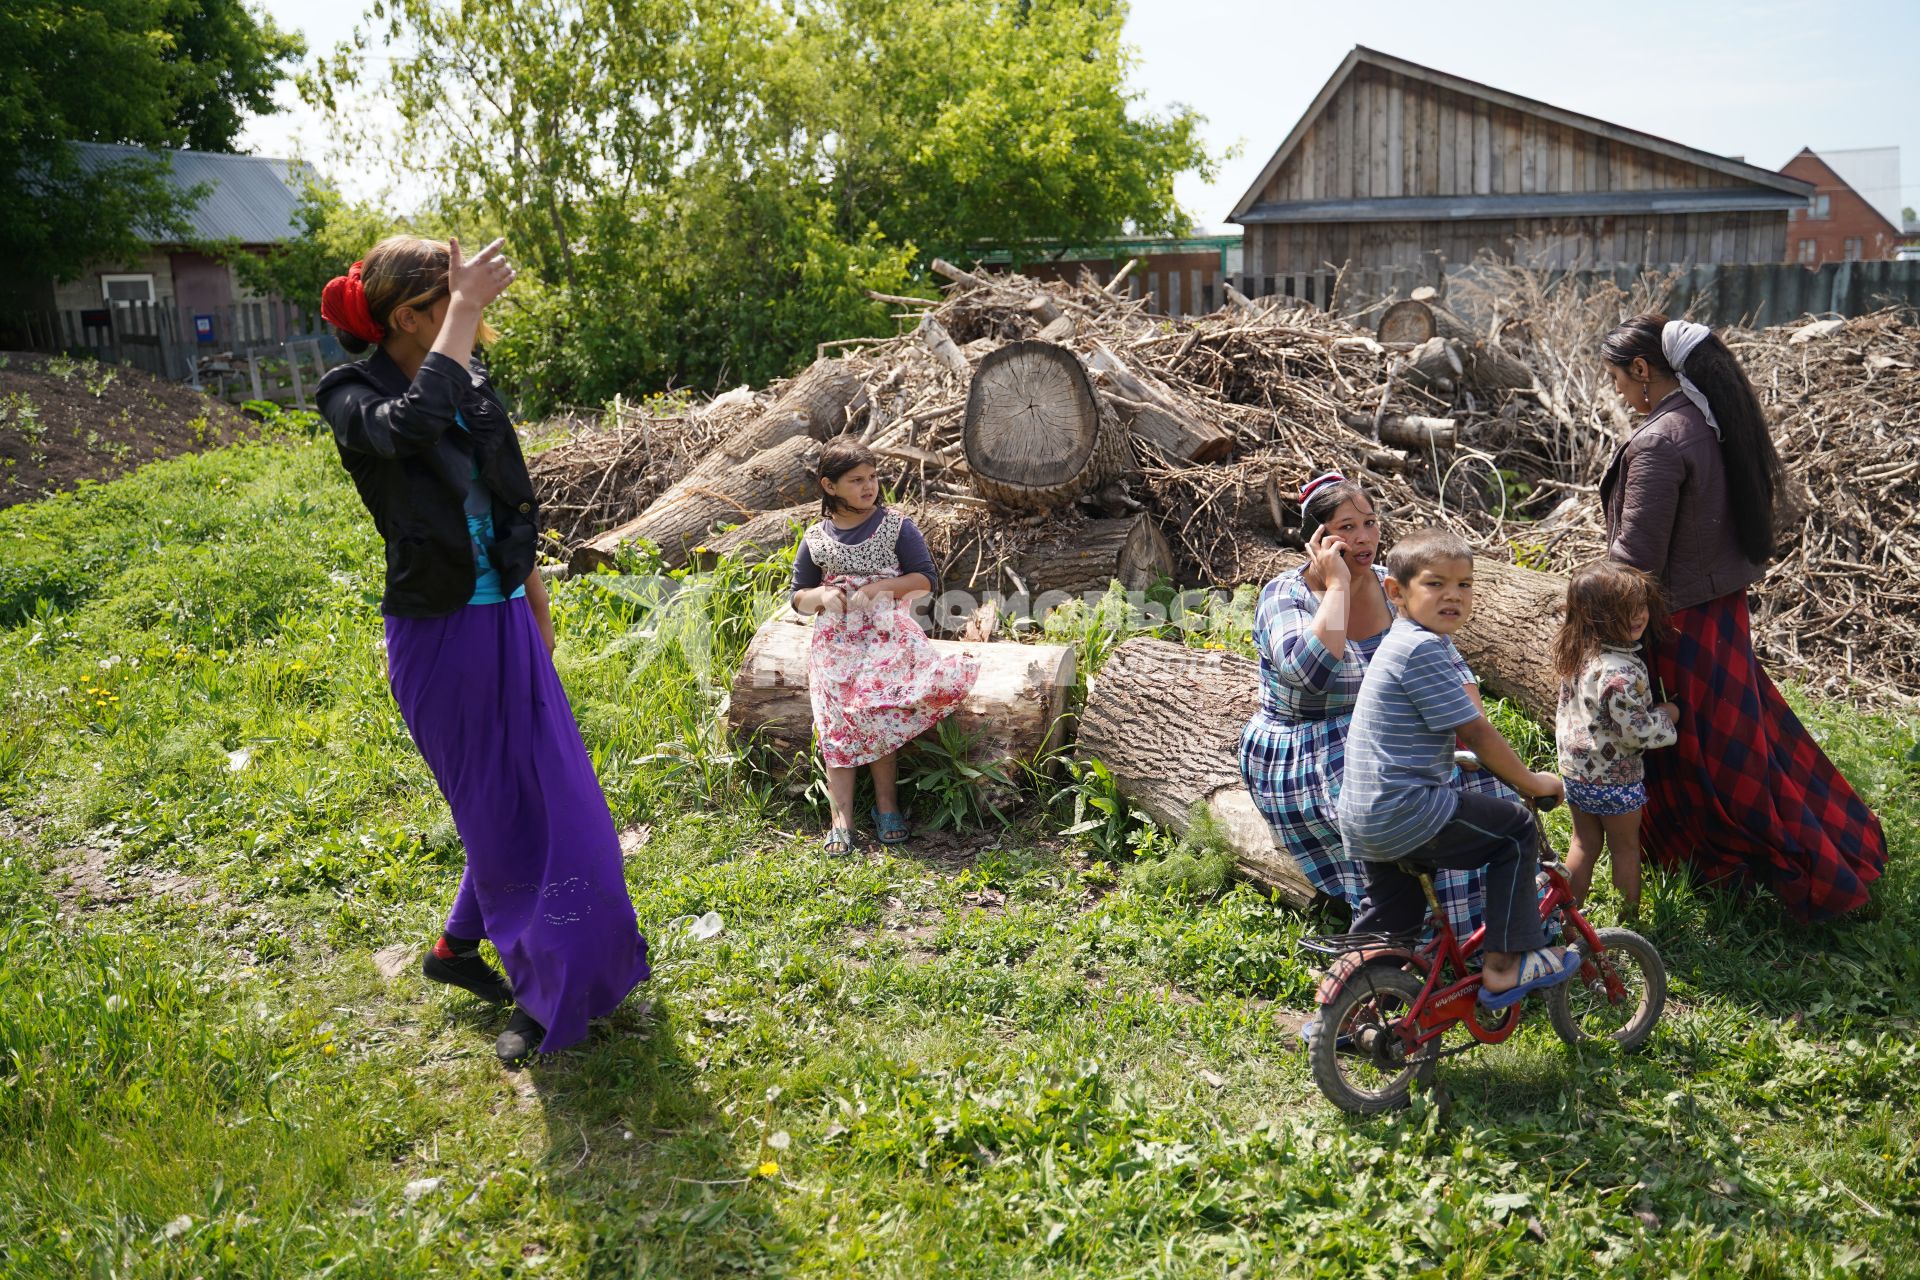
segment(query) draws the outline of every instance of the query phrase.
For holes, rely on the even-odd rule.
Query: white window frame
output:
[[[157,293],[155,287],[155,276],[151,273],[103,273],[100,277],[103,303],[108,306],[121,305],[142,301],[150,305],[157,302]],[[143,282],[147,290],[147,297],[143,300],[113,299],[108,288],[112,283]]]
[[[1802,264],[1816,262],[1818,257],[1817,241],[1810,238],[1803,238],[1798,241],[1797,257],[1796,261]]]
[[[1817,194],[1811,198],[1811,205],[1808,216],[1812,219],[1819,220],[1827,220],[1831,218],[1831,195],[1826,193]]]

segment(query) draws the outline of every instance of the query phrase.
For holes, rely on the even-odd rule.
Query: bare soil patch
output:
[[[170,382],[130,367],[32,353],[0,352],[0,507],[36,500],[74,487],[83,480],[108,480],[149,462],[230,444],[257,435],[258,425],[241,412],[183,384]]]

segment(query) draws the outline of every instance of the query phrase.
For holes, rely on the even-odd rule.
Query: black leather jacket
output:
[[[340,456],[385,543],[386,577],[381,611],[399,617],[445,616],[464,607],[474,592],[475,560],[464,509],[474,458],[493,496],[494,545],[489,554],[508,593],[527,579],[535,564],[539,511],[514,426],[477,359],[471,371],[445,355],[430,353],[411,382],[385,352],[376,350],[369,358],[329,370],[316,391],[318,409],[331,426]],[[455,426],[458,411],[468,430]]]

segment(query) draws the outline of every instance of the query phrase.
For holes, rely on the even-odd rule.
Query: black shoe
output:
[[[496,1040],[496,1054],[504,1066],[517,1066],[532,1058],[545,1035],[545,1028],[523,1009],[516,1009],[506,1029]]]
[[[458,987],[491,1004],[502,1005],[510,1003],[513,997],[511,985],[505,976],[486,962],[477,951],[457,953],[446,946],[443,938],[429,949],[422,963],[422,973],[428,980]]]

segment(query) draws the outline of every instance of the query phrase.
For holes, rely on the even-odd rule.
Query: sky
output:
[[[1222,158],[1214,180],[1184,174],[1176,192],[1198,227],[1223,230],[1231,209],[1352,46],[1359,44],[1550,104],[1776,170],[1806,145],[1816,150],[1892,146],[1902,149],[1900,206],[1920,204],[1920,4],[1910,0],[1664,0],[1574,4],[1559,0],[1457,0],[1453,3],[1359,0],[1343,4],[1289,0],[1133,0],[1126,33],[1139,59],[1132,78],[1143,109],[1163,112],[1182,104],[1205,115],[1207,145]],[[288,87],[282,89],[293,110],[251,122],[241,146],[264,155],[303,154],[355,197],[370,198],[392,187],[390,174],[349,170],[328,155],[328,135]],[[355,0],[256,0],[283,27],[304,31],[312,52],[328,51],[351,34],[359,11]],[[1878,205],[1888,193],[1861,193]]]

